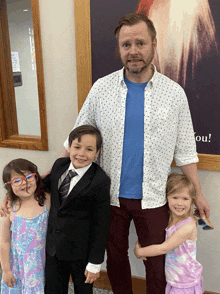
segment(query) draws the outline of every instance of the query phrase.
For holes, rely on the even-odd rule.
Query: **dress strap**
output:
[[[44,202],[44,211],[48,213],[48,210],[46,204],[46,199]]]
[[[15,212],[16,214],[16,210],[14,202],[13,202],[12,206],[14,214]]]
[[[13,211],[13,221],[16,219],[17,215],[15,206],[14,201],[12,205]]]
[[[182,221],[176,225],[177,228],[181,227],[181,226],[186,224],[190,222],[193,222],[193,219],[190,217],[188,217],[188,218]]]

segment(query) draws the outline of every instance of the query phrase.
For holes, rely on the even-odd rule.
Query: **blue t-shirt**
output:
[[[147,83],[136,83],[132,82],[125,78],[125,82],[128,89],[126,101],[126,107],[125,122],[124,133],[123,150],[122,163],[119,196],[120,197],[132,199],[142,199],[143,166],[144,138],[144,91]]]

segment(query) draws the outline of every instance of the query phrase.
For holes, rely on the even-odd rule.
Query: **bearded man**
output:
[[[183,89],[175,82],[158,72],[152,62],[157,44],[156,31],[152,22],[146,15],[138,14],[130,14],[121,18],[115,31],[123,69],[112,73],[96,81],[92,87],[76,121],[75,127],[85,124],[91,124],[100,130],[103,140],[103,145],[100,157],[100,164],[111,179],[111,218],[107,249],[107,270],[114,294],[132,294],[131,272],[128,256],[128,240],[130,223],[133,218],[140,245],[145,246],[162,243],[165,238],[165,229],[168,224],[168,209],[166,201],[166,184],[173,158],[183,173],[191,178],[195,186],[197,193],[196,204],[202,216],[209,215],[209,206],[201,191],[196,164],[198,160],[193,128],[187,98]],[[166,285],[164,270],[165,256],[149,257],[144,263],[146,271],[147,294],[164,294]],[[64,149],[60,156],[68,156],[68,139],[64,144]]]

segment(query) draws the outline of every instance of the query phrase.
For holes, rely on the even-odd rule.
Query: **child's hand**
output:
[[[148,259],[140,254],[140,249],[141,247],[139,242],[137,241],[135,245],[134,252],[134,253],[138,259],[146,260]]]
[[[100,272],[93,274],[95,273],[90,272],[87,270],[85,270],[85,273],[86,279],[85,283],[91,283],[95,282],[96,279],[100,277]]]
[[[3,273],[3,279],[5,284],[9,287],[13,288],[15,283],[16,283],[16,281],[13,274],[11,270],[10,270],[6,272],[4,270]]]

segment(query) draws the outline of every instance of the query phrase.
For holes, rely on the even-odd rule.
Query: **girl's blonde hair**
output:
[[[195,204],[196,198],[196,191],[193,183],[191,179],[187,176],[183,174],[173,173],[171,173],[168,177],[167,183],[166,186],[166,198],[174,193],[182,191],[183,189],[187,189],[188,191],[188,193],[192,200],[191,206],[189,212],[189,216],[196,220],[196,219],[193,213],[193,205]],[[172,220],[172,214],[170,214],[169,223],[170,224]]]

